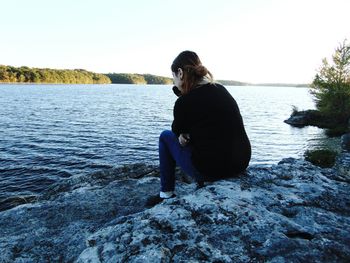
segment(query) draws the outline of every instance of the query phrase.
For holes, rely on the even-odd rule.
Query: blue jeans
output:
[[[181,146],[176,135],[171,130],[166,130],[161,133],[159,140],[159,156],[160,168],[161,190],[163,192],[175,191],[175,168],[177,164],[183,171],[190,176],[196,181],[201,181],[201,177],[199,173],[193,165],[191,160],[192,152],[192,148],[189,146]]]

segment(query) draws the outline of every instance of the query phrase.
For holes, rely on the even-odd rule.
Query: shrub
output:
[[[313,164],[322,168],[328,168],[333,166],[334,165],[337,154],[337,152],[335,151],[323,149],[318,149],[320,150],[307,150],[304,154],[305,159]]]
[[[337,127],[329,129],[326,130],[326,135],[329,137],[337,137],[341,136],[346,133],[348,132],[348,128],[345,126],[341,126]]]

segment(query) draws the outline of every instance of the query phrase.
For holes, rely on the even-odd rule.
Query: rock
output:
[[[287,120],[283,121],[286,123],[296,127],[303,127],[309,125],[309,119],[307,114],[297,114],[290,116]]]
[[[155,167],[139,164],[108,170],[84,176],[77,176],[66,179],[52,186],[37,202],[18,206],[9,210],[0,212],[0,262],[46,262],[50,261],[57,262],[73,262],[87,246],[92,246],[93,242],[86,243],[86,238],[103,226],[122,216],[138,213],[146,209],[145,204],[147,196],[157,194],[159,189],[159,174]],[[180,194],[190,191],[188,183],[183,186],[179,185]]]
[[[350,162],[350,153],[342,153],[338,158],[334,168],[321,169],[305,161],[291,158],[282,160],[279,164],[268,167],[251,166],[242,177],[223,180],[208,184],[196,191],[195,185],[182,180],[177,182],[177,197],[167,200],[149,209],[145,208],[146,197],[157,193],[159,188],[158,170],[153,166],[135,165],[101,172],[96,174],[69,178],[51,188],[48,193],[35,203],[23,204],[12,209],[0,212],[0,262],[187,262],[191,260],[195,262],[350,262],[350,180],[342,172]]]
[[[346,151],[350,151],[350,133],[347,133],[341,136],[341,145],[342,149]]]
[[[332,129],[342,127],[344,126],[344,123],[339,123],[336,119],[336,118],[329,116],[327,116],[316,110],[308,110],[304,111],[294,111],[288,119],[284,121],[286,123],[296,127],[315,126],[319,127],[320,128],[328,128]]]
[[[342,153],[337,159],[335,164],[335,168],[337,171],[338,172],[333,174],[333,175],[336,180],[344,181],[345,182],[350,183],[350,154],[348,153]]]
[[[25,204],[35,202],[38,200],[38,196],[36,195],[23,195],[21,196],[10,196],[2,200],[0,200],[0,211],[9,209],[17,206],[21,204]]]

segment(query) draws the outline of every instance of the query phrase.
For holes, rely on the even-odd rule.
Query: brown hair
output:
[[[207,68],[203,66],[198,56],[195,52],[191,51],[183,51],[176,57],[171,66],[171,70],[177,75],[178,73],[178,69],[181,68],[183,72],[183,84],[182,89],[184,90],[184,94],[186,94],[196,87],[196,86],[204,77],[208,75],[211,82],[214,79],[211,73],[207,69]]]

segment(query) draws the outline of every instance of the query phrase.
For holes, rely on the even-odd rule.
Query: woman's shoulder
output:
[[[178,97],[175,102],[174,107],[181,107],[186,103],[188,95],[187,97],[187,95],[183,95],[179,97]]]
[[[213,86],[221,88],[226,89],[224,85],[218,82],[213,82],[212,84]]]
[[[222,90],[220,91],[225,90],[226,92],[226,88],[221,84],[217,82],[209,82],[211,83],[207,83],[201,86],[199,89],[202,88],[204,88],[201,90],[209,92],[217,91]]]
[[[216,82],[207,82],[209,83],[202,84],[193,89],[188,93],[187,94],[180,97],[178,99],[179,104],[186,101],[190,101],[195,100],[200,97],[205,96],[211,96],[209,95],[217,92],[219,92],[219,90],[225,90],[226,92],[226,88],[221,84]]]
[[[225,87],[221,84],[217,82],[206,82],[208,83],[204,83],[200,84],[190,92],[195,91],[202,91],[206,89],[215,88],[223,88]]]
[[[225,88],[221,83],[213,81],[214,82],[209,82],[203,85],[203,87],[206,86],[204,87],[219,88]]]

